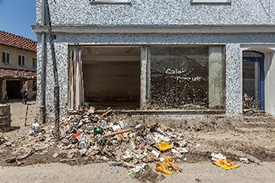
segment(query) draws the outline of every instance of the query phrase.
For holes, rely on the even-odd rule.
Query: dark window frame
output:
[[[6,65],[10,64],[10,53],[8,52],[4,52],[6,51],[2,52],[2,63],[6,64]]]
[[[26,59],[24,55],[18,55],[18,65],[22,67],[25,67],[26,65],[25,59],[26,61]]]
[[[32,58],[32,68],[37,68],[37,58]]]

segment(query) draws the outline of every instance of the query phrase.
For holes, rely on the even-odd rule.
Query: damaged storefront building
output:
[[[174,111],[198,113],[223,113],[229,115],[241,115],[246,107],[275,115],[275,87],[272,79],[275,75],[274,51],[275,47],[275,12],[271,11],[275,3],[259,0],[241,0],[237,1],[225,0],[173,0],[169,1],[145,0],[87,0],[60,2],[62,1],[49,1],[58,68],[60,87],[60,106],[62,114],[72,110],[79,110],[86,102],[98,109],[110,107],[114,109],[149,111]],[[44,37],[42,33],[47,31],[42,0],[37,0],[37,25],[32,27],[38,38],[38,92],[37,101],[39,114],[43,117],[43,110],[50,118],[53,114],[53,101],[54,97],[53,86],[54,82],[48,37]]]

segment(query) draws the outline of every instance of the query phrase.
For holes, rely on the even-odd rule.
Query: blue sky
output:
[[[31,25],[35,25],[36,22],[35,17],[35,0],[0,0],[0,30],[1,30],[12,33],[18,35],[26,37],[31,39],[36,40],[36,36],[32,31]]]

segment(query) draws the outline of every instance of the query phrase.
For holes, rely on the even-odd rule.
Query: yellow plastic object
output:
[[[172,158],[168,158],[168,157],[164,159],[164,163],[165,163],[169,166],[171,166],[174,170],[178,172],[182,172],[182,168],[178,166],[175,164],[173,159]]]
[[[163,163],[159,162],[157,162],[155,163],[156,167],[157,168],[155,168],[157,172],[164,173],[168,175],[171,175],[172,173],[173,172],[169,170],[167,166]]]
[[[173,147],[166,142],[162,141],[163,142],[158,143],[158,147],[160,151],[166,151],[172,149]]]
[[[212,163],[226,170],[234,169],[239,167],[240,166],[235,163],[235,162],[225,159],[220,159]]]

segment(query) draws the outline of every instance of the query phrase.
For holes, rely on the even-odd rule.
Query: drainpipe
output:
[[[41,56],[42,60],[41,69],[41,99],[40,114],[42,114],[42,123],[46,123],[46,64],[47,58],[46,41],[46,32],[44,31],[42,31],[42,51]],[[46,19],[45,4],[45,0],[42,0],[42,25],[45,26],[46,26]]]

